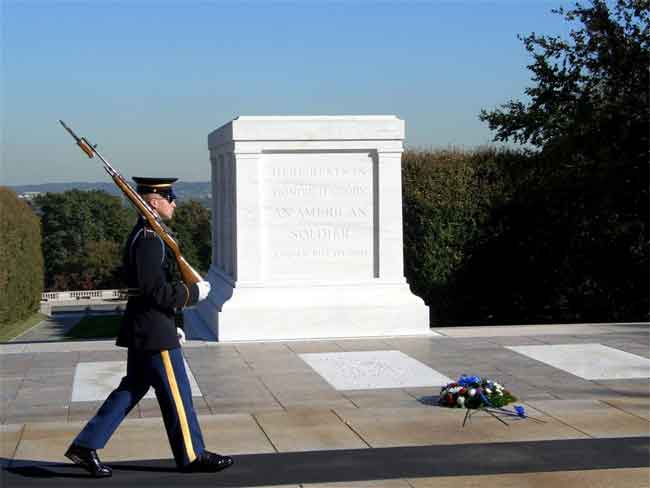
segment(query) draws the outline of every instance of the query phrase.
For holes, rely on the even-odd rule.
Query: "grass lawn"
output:
[[[118,333],[121,316],[93,316],[85,317],[66,334],[66,338],[71,339],[88,339],[115,338]]]
[[[22,321],[16,322],[9,324],[3,324],[0,328],[0,342],[6,342],[11,340],[39,323],[47,318],[46,314],[36,313]]]

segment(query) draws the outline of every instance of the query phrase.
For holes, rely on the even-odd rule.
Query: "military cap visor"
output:
[[[133,177],[133,181],[137,184],[136,192],[143,195],[152,193],[159,194],[163,197],[167,198],[170,202],[176,199],[176,196],[171,185],[178,180],[175,178],[161,178],[139,177]]]

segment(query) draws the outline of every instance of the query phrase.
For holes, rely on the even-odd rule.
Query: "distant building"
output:
[[[40,195],[44,194],[44,192],[31,191],[27,191],[19,194],[18,195],[19,198],[30,202],[36,197]]]

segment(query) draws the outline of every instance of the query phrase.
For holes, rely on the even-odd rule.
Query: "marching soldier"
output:
[[[193,405],[191,391],[180,347],[185,338],[183,330],[175,319],[184,307],[193,305],[206,298],[210,290],[210,283],[204,280],[188,287],[184,282],[173,280],[176,262],[172,253],[159,236],[149,228],[144,218],[140,218],[127,240],[124,255],[124,264],[129,288],[138,288],[138,294],[129,298],[116,343],[120,347],[128,348],[127,371],[120,384],[108,397],[95,415],[73,441],[64,455],[96,477],[111,477],[111,469],[100,461],[95,450],[103,448],[113,433],[131,410],[153,386],[159,404],[175,461],[180,470],[187,472],[215,472],[233,465],[232,458],[210,452],[205,449],[201,431]],[[172,218],[176,204],[172,185],[177,178],[133,178],[137,185],[137,191],[162,220],[167,221]]]

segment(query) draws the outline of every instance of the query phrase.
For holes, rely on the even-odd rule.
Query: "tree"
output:
[[[41,300],[41,295],[43,288],[43,254],[41,248],[41,232],[39,220],[37,216],[27,203],[20,200],[14,192],[7,188],[0,186],[0,236],[2,236],[0,244],[0,324],[12,323],[22,319],[37,311]]]
[[[495,140],[528,143],[567,162],[647,163],[648,157],[648,102],[650,43],[650,2],[646,0],[618,0],[611,11],[605,0],[591,0],[591,6],[577,5],[571,10],[553,10],[570,22],[580,21],[581,25],[570,32],[570,42],[561,38],[533,34],[520,38],[535,61],[527,67],[532,71],[535,85],[524,90],[531,102],[511,101],[492,111],[482,110],[480,118],[496,131]]]
[[[611,9],[604,0],[592,0],[588,6],[578,4],[571,10],[556,10],[566,21],[578,24],[570,33],[570,40],[533,34],[521,38],[534,61],[527,67],[532,71],[535,84],[524,91],[530,101],[511,101],[494,111],[481,111],[480,118],[496,131],[495,140],[529,144],[535,149],[529,168],[509,202],[493,210],[486,232],[467,252],[471,257],[457,280],[458,288],[464,292],[463,320],[482,322],[647,320],[649,308],[648,251],[648,136],[650,128],[648,106],[650,43],[650,6],[647,0],[617,0]]]
[[[43,244],[43,251],[45,259],[45,278],[46,288],[53,290],[107,288],[122,286],[120,269],[122,264],[122,246],[135,220],[135,212],[129,207],[125,207],[120,198],[101,191],[85,191],[73,190],[56,194],[50,193],[37,197],[36,202],[42,214]]]
[[[178,205],[174,213],[174,217],[170,223],[170,226],[178,239],[182,254],[188,261],[193,266],[198,270],[204,273],[208,271],[211,263],[212,241],[210,211],[207,209],[196,200],[189,200]]]

